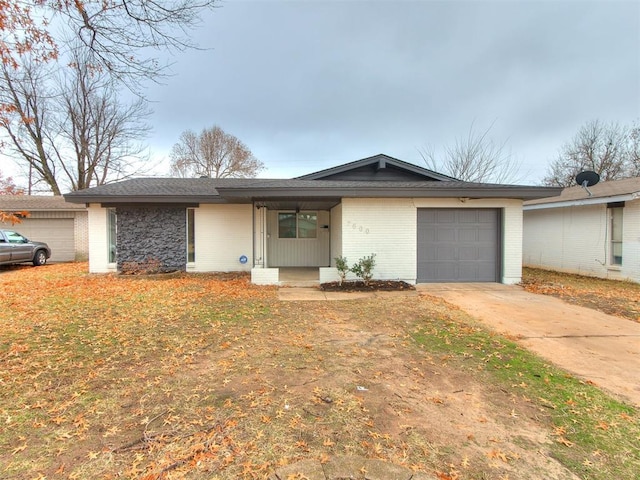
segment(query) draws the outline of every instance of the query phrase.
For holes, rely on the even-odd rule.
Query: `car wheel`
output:
[[[35,255],[33,260],[33,264],[34,266],[38,266],[45,265],[47,261],[46,251],[42,250],[38,250]]]

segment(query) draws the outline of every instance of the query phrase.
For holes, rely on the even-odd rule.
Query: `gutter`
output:
[[[523,211],[538,210],[556,208],[580,206],[584,206],[604,204],[612,202],[632,201],[640,199],[640,192],[635,192],[635,193],[602,197],[595,198],[591,197],[582,199],[558,201],[545,203],[527,205],[523,205]]]

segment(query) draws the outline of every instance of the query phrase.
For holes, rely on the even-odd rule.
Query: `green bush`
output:
[[[373,275],[373,269],[375,265],[375,253],[373,253],[369,256],[366,256],[358,260],[358,262],[351,267],[350,271],[354,273],[357,277],[362,279],[365,285],[367,286]]]
[[[347,261],[346,257],[340,256],[334,258],[336,266],[340,279],[340,286],[345,281],[347,273],[350,271]]]

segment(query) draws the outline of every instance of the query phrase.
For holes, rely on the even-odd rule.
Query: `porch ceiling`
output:
[[[308,200],[310,199],[293,199],[289,198],[283,199],[275,199],[271,198],[267,199],[254,198],[254,202],[256,206],[263,206],[271,210],[299,210],[303,211],[314,210],[329,210],[341,202],[341,198],[327,198]]]

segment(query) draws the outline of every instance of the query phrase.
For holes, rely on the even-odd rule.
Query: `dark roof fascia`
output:
[[[132,207],[139,208],[151,207],[155,208],[162,207],[170,207],[193,208],[198,208],[201,204],[196,202],[192,203],[174,202],[128,202],[116,203],[108,202],[104,202],[99,205],[104,208]]]
[[[237,198],[246,197],[265,199],[270,198],[329,198],[333,197],[350,198],[489,198],[508,198],[525,200],[541,198],[557,194],[560,189],[553,187],[519,186],[508,186],[492,185],[490,186],[456,186],[431,189],[427,187],[386,187],[380,186],[352,187],[328,187],[320,188],[298,187],[280,187],[244,189],[240,188],[218,188],[220,196]]]
[[[383,154],[379,154],[374,156],[351,162],[327,169],[300,176],[294,178],[300,180],[320,180],[329,176],[352,170],[357,168],[375,163],[380,163],[389,164],[401,169],[403,169],[419,175],[432,178],[436,181],[451,181],[456,179],[421,167],[392,157]]]
[[[128,195],[124,196],[108,195],[98,195],[75,193],[63,195],[67,201],[73,203],[96,204],[94,203],[119,205],[126,204],[197,204],[204,203],[208,204],[223,203],[229,203],[226,199],[222,198],[218,195],[214,196],[191,196],[169,195],[160,196],[144,195]]]

